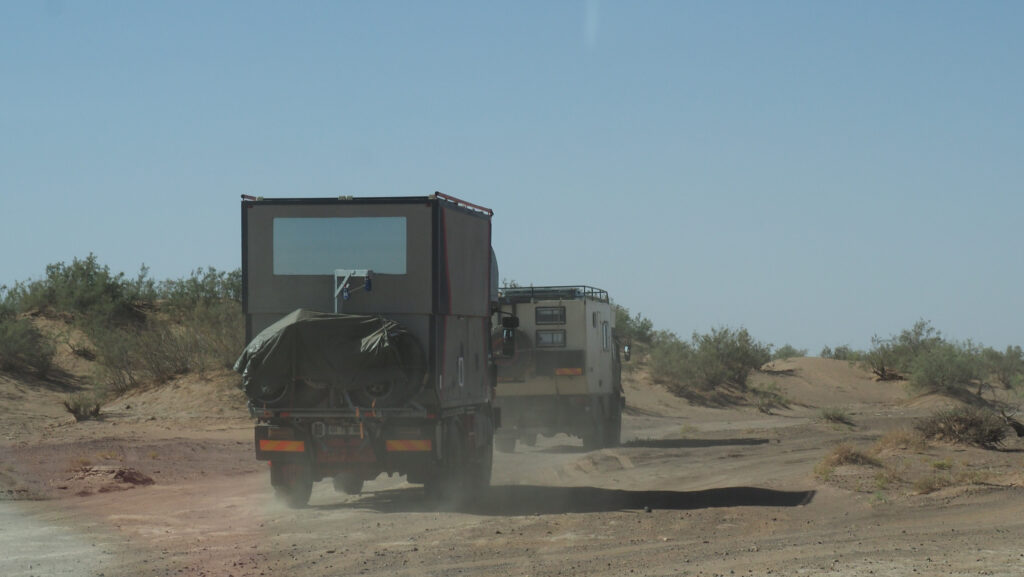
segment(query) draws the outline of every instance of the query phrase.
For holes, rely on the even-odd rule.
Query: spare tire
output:
[[[253,405],[271,407],[313,408],[321,405],[333,389],[335,399],[344,399],[346,392],[356,405],[384,407],[400,405],[419,392],[425,379],[426,362],[423,350],[416,338],[397,322],[382,317],[323,313],[298,309],[260,332],[249,344],[236,363],[234,369],[242,375],[242,387]]]

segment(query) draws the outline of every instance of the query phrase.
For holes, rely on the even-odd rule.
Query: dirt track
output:
[[[0,504],[0,574],[9,576],[50,575],[158,576],[169,575],[531,575],[1024,575],[1024,531],[1023,444],[1015,439],[1001,452],[941,446],[899,454],[901,476],[910,479],[915,469],[949,462],[950,471],[986,471],[924,495],[903,484],[877,484],[878,473],[853,467],[837,469],[825,482],[813,469],[839,441],[866,446],[889,430],[930,409],[925,402],[911,403],[855,374],[809,359],[797,366],[796,377],[773,377],[793,397],[813,400],[766,415],[748,407],[725,409],[696,408],[638,380],[631,380],[623,447],[585,453],[577,440],[558,436],[512,454],[496,454],[493,486],[486,500],[465,510],[440,512],[425,508],[420,489],[399,478],[373,481],[359,498],[334,493],[328,482],[316,485],[309,509],[289,510],[272,500],[265,465],[251,459],[251,423],[237,415],[213,416],[196,411],[170,419],[152,417],[180,404],[168,391],[120,401],[106,422],[74,425],[55,417],[40,434],[7,432],[0,477],[10,493]],[[820,423],[819,406],[848,406],[854,427]],[[151,485],[137,485],[102,476],[116,468],[138,470],[156,481]],[[193,383],[188,387],[222,387],[222,383]]]

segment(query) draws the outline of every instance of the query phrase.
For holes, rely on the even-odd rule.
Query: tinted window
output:
[[[565,347],[565,330],[543,330],[536,332],[536,347]]]
[[[535,320],[536,324],[564,324],[566,315],[565,306],[561,306],[559,307],[537,307],[535,310]]]
[[[275,275],[332,275],[336,269],[368,269],[381,274],[406,274],[406,217],[360,217],[355,218],[275,218],[273,224],[273,271]]]

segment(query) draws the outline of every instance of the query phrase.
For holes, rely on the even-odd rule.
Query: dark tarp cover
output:
[[[323,399],[323,394],[310,396],[308,388],[324,392],[330,389],[358,392],[361,402],[369,403],[378,400],[390,405],[416,392],[423,379],[423,353],[414,336],[397,322],[376,316],[325,313],[301,309],[297,309],[263,330],[252,340],[234,365],[234,370],[242,374],[242,386],[250,400],[258,404],[276,405],[283,401],[291,386],[305,390],[296,391],[305,402],[291,401],[297,404],[311,404],[310,399]]]

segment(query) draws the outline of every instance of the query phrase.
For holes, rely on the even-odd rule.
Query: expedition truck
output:
[[[277,495],[294,508],[307,505],[314,482],[330,478],[336,490],[355,495],[381,473],[405,475],[410,482],[424,484],[428,495],[460,502],[490,484],[494,433],[500,416],[493,406],[494,384],[491,319],[497,309],[497,267],[491,247],[491,210],[440,193],[421,197],[361,198],[241,198],[243,310],[248,345],[236,364],[255,424],[255,457],[270,462],[270,482]]]
[[[584,447],[591,449],[617,445],[620,441],[622,412],[625,400],[621,384],[621,361],[619,348],[614,335],[615,314],[606,291],[588,286],[503,287],[499,298],[501,314],[517,323],[513,352],[509,356],[497,358],[497,406],[501,410],[503,425],[495,440],[498,451],[512,452],[517,441],[532,445],[539,434],[547,436],[563,433],[582,438]]]

